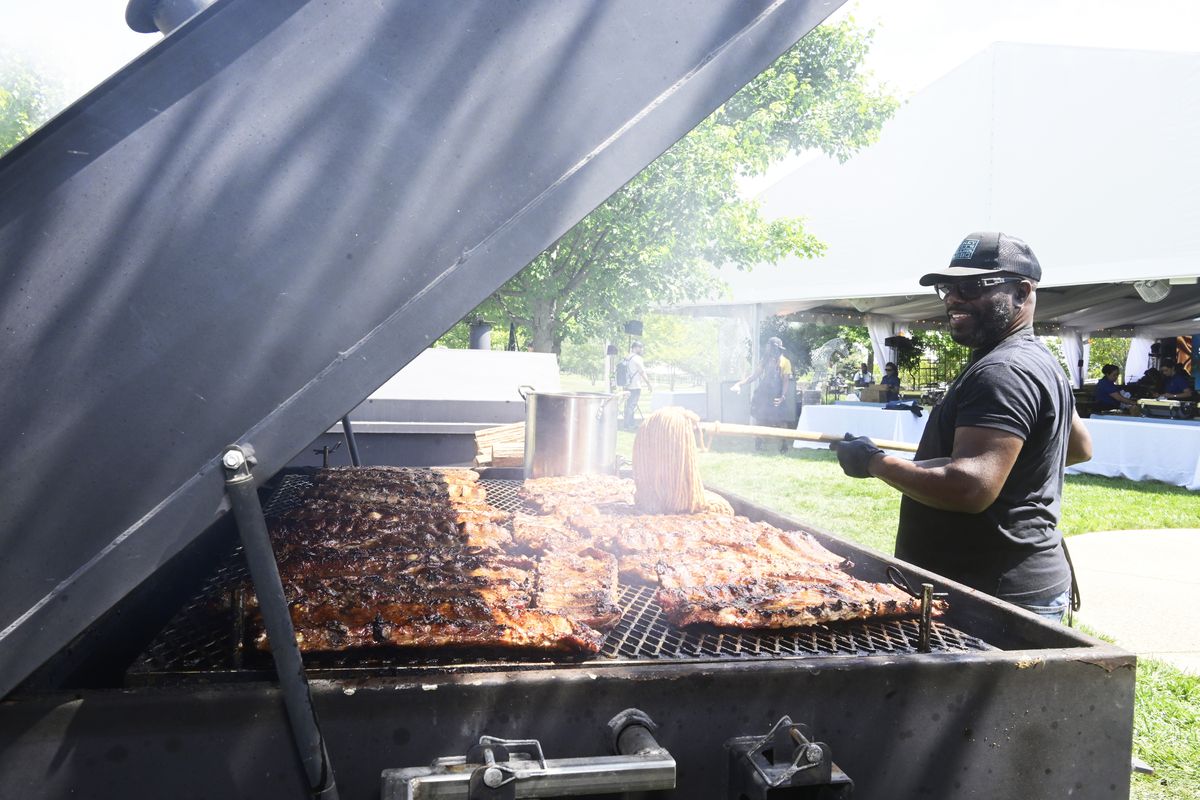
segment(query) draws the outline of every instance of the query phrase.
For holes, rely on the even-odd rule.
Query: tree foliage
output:
[[[0,156],[29,135],[48,119],[60,106],[61,88],[55,83],[42,76],[27,63],[8,53],[0,52]]]
[[[714,355],[718,347],[719,321],[707,318],[695,318],[670,315],[648,315],[644,321],[645,327],[644,341],[646,361],[650,364],[662,364],[698,382],[718,378],[719,364]]]
[[[897,103],[860,69],[871,38],[846,22],[816,29],[549,248],[475,311],[496,323],[515,322],[528,332],[534,350],[559,352],[565,338],[606,338],[623,320],[641,317],[651,308],[712,296],[720,285],[713,265],[730,264],[745,269],[792,255],[809,257],[822,253],[822,245],[797,218],[765,219],[757,202],[739,197],[738,178],[760,174],[787,154],[814,148],[842,160],[875,140],[884,121],[893,113]]]
[[[1090,342],[1088,380],[1098,380],[1102,375],[1101,370],[1105,364],[1115,364],[1124,372],[1126,362],[1129,352],[1130,342],[1129,338],[1092,338]],[[1140,378],[1140,374],[1122,376],[1125,382],[1135,381]]]

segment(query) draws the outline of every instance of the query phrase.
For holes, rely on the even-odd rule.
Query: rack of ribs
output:
[[[633,506],[635,486],[633,480],[614,476],[589,474],[585,475],[547,477],[526,480],[518,494],[521,499],[544,514],[563,516],[594,510],[596,506],[611,504]]]
[[[861,581],[848,574],[854,564],[828,550],[807,533],[782,530],[768,524],[717,513],[662,515],[633,513],[607,514],[594,511],[574,515],[566,521],[579,535],[575,542],[617,554],[620,578],[658,586],[657,599],[668,621],[681,626],[700,623],[747,629],[763,629],[805,626],[824,622],[919,614],[920,601],[894,586]],[[938,602],[933,613],[941,613],[946,604]]]
[[[306,652],[380,646],[421,647],[515,648],[565,652],[597,652],[603,640],[601,633],[555,610],[535,607],[536,574],[532,560],[495,553],[469,553],[455,548],[414,553],[390,553],[368,564],[348,565],[329,561],[295,562],[283,584],[300,648]],[[265,633],[259,633],[255,644],[267,648]]]
[[[502,525],[510,516],[487,505],[473,471],[376,468],[345,468],[319,471],[296,507],[270,520],[269,529],[298,641],[303,652],[382,646],[419,647],[521,648],[555,652],[597,652],[604,636],[587,622],[603,625],[615,623],[615,561],[601,553],[538,560],[515,554],[510,532]],[[253,595],[245,598],[257,647],[268,647]]]

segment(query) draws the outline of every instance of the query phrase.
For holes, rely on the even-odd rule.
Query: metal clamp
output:
[[[382,773],[381,800],[418,800],[423,797],[451,800],[496,800],[651,791],[675,788],[675,762],[668,752],[659,746],[649,732],[655,723],[642,712],[630,708],[615,717],[608,726],[613,735],[618,755],[581,758],[546,759],[537,739],[506,739],[484,735],[464,756],[438,758],[428,767],[389,769]]]
[[[887,565],[886,573],[893,584],[921,601],[920,608],[918,639],[918,652],[923,653],[931,652],[932,613],[935,600],[947,597],[947,593],[934,593],[932,583],[922,583],[920,592],[915,591],[902,571],[893,565]]]
[[[747,753],[751,763],[759,775],[772,789],[789,781],[799,771],[812,768],[821,763],[823,752],[820,745],[812,742],[806,735],[806,730],[803,725],[792,722],[789,716],[785,715]],[[790,766],[781,771],[772,770],[770,775],[763,765],[765,760],[753,758],[775,744],[777,735],[782,729],[786,729],[787,736],[798,745],[794,751]]]
[[[767,800],[775,789],[789,790],[798,787],[820,788],[820,797],[839,800],[850,797],[854,784],[834,763],[829,745],[811,740],[804,725],[794,723],[786,714],[763,736],[736,737],[724,743],[729,755],[729,777],[728,796],[747,798],[751,800]]]
[[[316,455],[320,455],[323,459],[322,468],[329,468],[329,456],[343,445],[343,440],[339,440],[331,447],[327,445],[320,448],[315,448],[311,451]]]

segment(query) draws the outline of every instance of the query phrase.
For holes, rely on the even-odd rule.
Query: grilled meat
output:
[[[528,648],[559,652],[599,652],[605,630],[619,619],[616,575],[658,587],[657,598],[668,620],[680,626],[700,623],[748,629],[796,627],[837,620],[917,614],[920,603],[892,586],[859,581],[845,571],[853,565],[820,545],[812,536],[737,517],[722,499],[698,514],[642,514],[633,504],[633,481],[596,475],[528,480],[520,493],[544,515],[506,514],[487,506],[475,472],[371,468],[322,470],[297,507],[272,520],[270,530],[301,648],[309,652],[374,646]]]
[[[506,521],[508,515],[485,506],[466,506],[457,508],[441,503],[412,502],[399,506],[385,506],[316,499],[307,501],[273,520],[271,528],[273,541],[277,547],[305,547],[329,541],[340,543],[369,543],[386,534],[409,534],[423,546],[429,544],[431,537],[438,541],[459,541],[468,546],[499,546],[511,540],[508,532],[496,523]]]
[[[519,493],[521,498],[544,514],[553,514],[564,516],[592,511],[596,505],[613,504],[632,506],[634,497],[634,484],[632,480],[606,475],[578,475],[549,477],[526,480]]]
[[[598,632],[553,609],[533,608],[537,577],[532,559],[508,556],[493,550],[467,552],[458,547],[418,552],[388,549],[355,551],[342,560],[326,552],[311,560],[300,558],[282,564],[284,590],[302,651],[331,651],[383,645],[414,647],[530,648],[568,652],[597,652],[604,638]],[[267,647],[265,633],[257,637],[258,647]]]
[[[731,558],[740,553],[743,564],[755,565],[766,559],[794,559],[802,562],[839,563],[843,560],[823,548],[806,534],[781,531],[765,524],[717,513],[670,515],[627,514],[622,516],[593,514],[572,517],[569,521],[572,526],[588,536],[599,547],[618,554],[620,576],[653,585],[658,584],[659,563],[677,561],[692,562],[709,558],[715,552]]]
[[[606,630],[617,622],[621,613],[617,601],[617,561],[611,554],[593,549],[578,553],[562,551],[545,553],[538,559],[536,601],[538,608],[556,612],[600,630]]]
[[[680,626],[701,623],[740,628],[778,628],[802,626],[828,621],[918,614],[920,602],[892,586],[858,581],[845,571],[854,565],[820,545],[811,535],[719,513],[672,515],[584,512],[569,518],[569,523],[597,545],[618,555],[620,577],[659,586],[658,599],[668,620]]]
[[[437,480],[448,483],[477,483],[481,477],[473,470],[466,468],[438,467],[433,468],[375,465],[365,466],[326,467],[313,476],[313,482],[346,480],[351,481],[367,480],[381,477],[385,479],[408,479],[418,481]]]
[[[331,481],[315,484],[307,495],[313,498],[382,504],[400,504],[416,499],[424,499],[428,501],[447,500],[482,502],[487,499],[484,488],[473,484],[445,484],[436,482],[380,481],[372,483],[342,483]]]
[[[345,467],[321,469],[313,477],[313,485],[307,494],[311,497],[377,503],[401,503],[416,498],[484,502],[487,493],[478,483],[478,474],[467,469],[434,471],[425,469],[370,467]]]
[[[536,554],[556,552],[576,552],[593,547],[593,542],[591,536],[571,527],[564,519],[554,516],[543,516],[518,513],[512,516],[512,542],[523,549]]]
[[[270,534],[302,651],[325,651],[385,645],[409,647],[454,646],[489,648],[525,648],[569,652],[597,652],[604,638],[584,620],[610,621],[613,587],[604,596],[604,562],[597,557],[550,563],[543,577],[532,559],[503,552],[513,544],[510,533],[498,524],[509,516],[486,505],[475,472],[348,468],[321,471],[297,507],[271,520]],[[256,637],[259,647],[268,646],[263,632]],[[253,610],[257,604],[251,595],[246,605]],[[567,611],[579,612],[580,620],[568,616]]]
[[[920,612],[920,601],[890,585],[863,582],[830,568],[816,568],[804,575],[787,578],[745,572],[721,572],[719,566],[702,562],[695,564],[663,564],[660,574],[661,587],[656,597],[668,620],[679,626],[701,623],[747,629],[796,627],[834,621],[913,615]],[[934,613],[940,613],[946,606],[939,600]]]

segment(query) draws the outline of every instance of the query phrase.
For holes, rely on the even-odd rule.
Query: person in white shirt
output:
[[[875,381],[873,374],[869,369],[868,364],[862,363],[860,368],[860,372],[854,377],[854,385],[857,387],[867,387],[873,385]]]
[[[650,384],[642,356],[643,346],[641,342],[635,341],[630,345],[630,354],[627,360],[628,370],[627,398],[624,413],[623,427],[628,430],[636,430],[637,425],[634,415],[642,390],[650,388]]]

